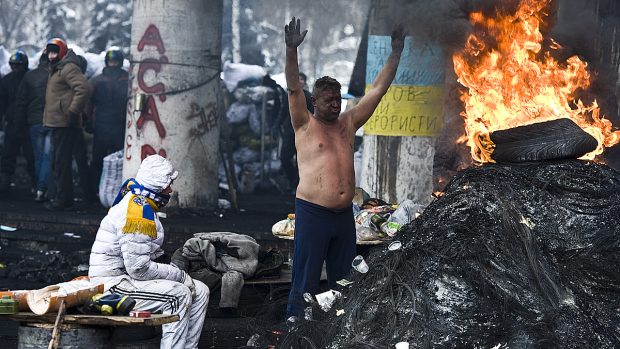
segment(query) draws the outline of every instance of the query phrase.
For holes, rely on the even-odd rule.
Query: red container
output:
[[[151,317],[151,312],[149,311],[138,311],[134,310],[129,313],[129,316],[133,317],[142,318],[147,318]]]

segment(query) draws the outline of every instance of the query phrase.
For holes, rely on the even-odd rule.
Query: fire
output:
[[[602,116],[595,100],[588,106],[575,98],[575,91],[589,88],[590,75],[587,69],[587,63],[574,56],[563,62],[557,62],[548,51],[560,49],[560,45],[554,42],[548,50],[543,50],[543,36],[539,27],[548,16],[546,12],[552,0],[523,0],[514,14],[498,14],[493,18],[486,17],[480,12],[471,13],[469,19],[473,26],[473,32],[469,36],[463,50],[453,56],[454,68],[460,83],[468,89],[461,96],[465,109],[463,113],[465,120],[466,140],[474,160],[480,162],[493,162],[491,155],[495,146],[488,135],[494,131],[561,118],[569,118],[599,141],[597,149],[582,158],[591,159],[603,152],[604,147],[612,146],[620,141],[620,131],[612,131],[612,124]]]

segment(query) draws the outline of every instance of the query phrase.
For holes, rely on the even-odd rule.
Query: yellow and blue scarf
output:
[[[155,213],[169,201],[170,196],[155,192],[139,184],[134,178],[129,178],[122,186],[114,201],[113,206],[122,200],[125,195],[131,193],[132,196],[128,205],[125,225],[122,229],[123,233],[141,233],[153,238],[157,238],[157,233],[155,219]]]

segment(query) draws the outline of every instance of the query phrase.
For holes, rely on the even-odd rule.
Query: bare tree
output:
[[[19,40],[19,32],[18,28],[23,25],[26,17],[22,14],[26,13],[30,5],[31,1],[25,0],[16,0],[8,1],[0,0],[0,44],[10,48],[16,47],[16,41]]]

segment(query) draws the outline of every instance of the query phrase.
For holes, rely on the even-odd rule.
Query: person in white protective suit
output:
[[[122,187],[107,215],[101,222],[90,256],[89,277],[91,281],[103,283],[106,292],[130,296],[137,301],[134,310],[144,310],[158,313],[179,315],[179,321],[163,325],[161,348],[197,348],[209,299],[209,289],[204,283],[192,279],[187,273],[172,265],[158,263],[153,261],[163,254],[164,231],[156,212],[168,202],[172,190],[171,186],[178,174],[168,160],[158,155],[151,155],[144,159],[135,177],[126,181]]]

